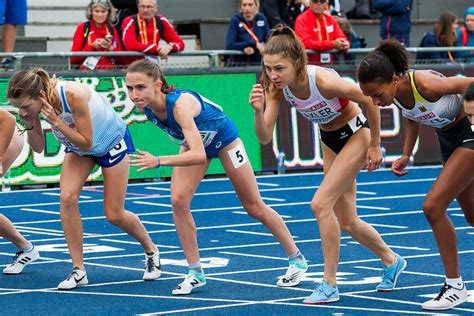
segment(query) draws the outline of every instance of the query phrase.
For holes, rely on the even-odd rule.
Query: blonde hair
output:
[[[285,58],[288,58],[295,66],[297,74],[297,77],[300,83],[306,83],[308,79],[307,72],[306,73],[307,58],[303,44],[290,27],[280,24],[274,27],[264,49],[263,56],[268,55],[274,55],[278,54]],[[270,91],[274,91],[276,88],[266,73],[265,65],[262,62],[263,74],[263,85],[265,90]]]
[[[116,19],[116,10],[113,6],[109,0],[92,0],[89,4],[86,9],[86,19],[88,20],[92,20],[92,12],[95,7],[100,6],[104,9],[108,11],[107,18],[107,23],[113,23]]]
[[[159,65],[149,60],[145,59],[141,59],[133,62],[128,67],[126,73],[145,73],[148,77],[152,78],[155,82],[159,80],[163,83],[161,90],[163,93],[167,94],[177,87],[173,86],[170,86],[167,81]]]
[[[45,93],[46,101],[52,105],[57,115],[62,114],[62,107],[56,87],[57,79],[55,78],[51,78],[45,70],[41,68],[36,68],[31,70],[22,70],[13,75],[9,81],[7,89],[7,99],[14,99],[24,98],[31,99],[39,99],[41,92]]]
[[[260,1],[258,0],[253,0],[253,1],[256,6],[258,10],[260,6]],[[239,6],[242,6],[242,0],[239,1]]]

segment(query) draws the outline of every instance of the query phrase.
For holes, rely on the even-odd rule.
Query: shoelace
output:
[[[75,275],[79,276],[77,272],[78,269],[73,269],[73,270],[69,275],[66,280],[68,281]]]
[[[17,262],[19,257],[21,257],[19,256],[25,252],[23,251],[20,251],[16,252],[16,253],[13,259],[13,263],[16,263]]]
[[[145,268],[148,272],[152,272],[153,269],[155,265],[154,266],[154,261],[153,256],[149,256],[151,257],[147,257],[146,263],[146,267]]]
[[[452,288],[452,286],[445,284],[441,289],[440,293],[439,294],[434,300],[439,301],[444,295],[448,290]]]

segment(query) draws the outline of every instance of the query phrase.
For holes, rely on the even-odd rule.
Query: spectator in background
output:
[[[88,21],[79,24],[76,30],[73,38],[73,42],[71,52],[118,51],[122,51],[123,49],[117,32],[110,22],[115,21],[115,13],[111,3],[107,0],[92,0],[89,4],[86,10],[86,17]],[[87,57],[81,56],[76,57],[71,57],[71,63],[80,66],[80,69],[90,70],[99,69],[114,69],[118,64],[118,58],[102,56],[91,56]]]
[[[308,8],[310,0],[261,0],[261,10],[262,14],[266,17],[269,23],[270,29],[279,24],[287,25],[293,28],[297,17],[299,15],[305,11]]]
[[[257,12],[259,8],[259,0],[240,0],[240,13],[233,16],[230,21],[226,38],[226,50],[239,50],[244,52],[245,56],[230,56],[227,62],[228,65],[239,66],[258,64],[261,62],[261,55],[263,51],[265,42],[269,35],[270,30],[266,17]]]
[[[366,47],[365,38],[361,36],[358,36],[357,34],[352,27],[348,19],[338,16],[334,16],[339,26],[348,39],[350,43],[350,47],[353,48],[362,48]],[[345,60],[348,61],[354,61],[356,57],[354,53],[344,53],[343,55]]]
[[[335,49],[339,51],[346,51],[351,46],[346,36],[337,23],[334,17],[326,14],[324,12],[328,5],[328,0],[311,0],[309,9],[300,15],[297,19],[295,25],[295,32],[303,43],[306,49],[320,51],[323,53],[319,54],[309,54],[308,59],[309,63],[332,63],[334,59],[333,54],[323,52]]]
[[[387,39],[392,38],[397,40],[407,47],[410,45],[409,37],[411,29],[411,15],[413,0],[372,0],[372,8],[377,11],[381,12],[382,16],[380,22],[380,34],[383,39]]]
[[[456,31],[458,24],[458,20],[456,15],[449,11],[445,11],[440,16],[438,21],[435,25],[433,31],[425,33],[419,47],[448,47],[455,46],[457,42],[457,36]],[[446,51],[448,52],[418,52],[416,58],[418,60],[446,60],[448,59],[454,62],[457,55],[455,52]]]
[[[126,50],[142,52],[148,54],[146,58],[158,63],[158,58],[167,59],[168,55],[173,52],[178,52],[184,50],[184,42],[178,35],[169,21],[164,16],[157,14],[159,7],[156,0],[137,0],[138,14],[127,17],[122,24],[122,39]],[[166,42],[166,44],[159,45],[160,38]],[[142,58],[133,58],[137,60]]]
[[[122,24],[123,20],[127,17],[138,13],[137,2],[136,0],[110,0],[112,4],[117,10],[117,16],[115,21],[113,25],[116,29],[118,33],[120,38],[122,37]]]
[[[455,46],[462,46],[466,47],[470,46],[474,46],[474,7],[471,6],[466,9],[464,17],[464,25],[456,30],[457,37],[457,41]],[[474,51],[466,51],[458,53],[458,57],[469,60],[467,61],[474,62]]]
[[[17,25],[27,25],[27,0],[4,0],[0,2],[0,25],[3,25],[2,40],[2,47],[4,53],[9,53],[13,52],[15,46],[17,29]],[[9,58],[4,58],[0,64],[0,68],[5,68],[3,69],[9,70],[13,69],[13,59]]]

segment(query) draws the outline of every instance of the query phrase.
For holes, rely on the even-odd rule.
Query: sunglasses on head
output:
[[[100,4],[107,7],[110,7],[110,4],[108,0],[91,0],[91,4]]]

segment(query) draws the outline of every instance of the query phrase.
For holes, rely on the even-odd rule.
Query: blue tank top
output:
[[[83,151],[70,142],[58,129],[52,127],[52,130],[57,140],[63,144],[76,154],[81,155],[103,156],[107,153],[123,139],[126,129],[126,123],[121,119],[108,102],[98,95],[96,91],[90,89],[90,98],[88,102],[88,106],[92,122],[93,136],[93,143],[90,151]],[[59,117],[63,122],[76,131],[74,117],[66,97],[65,82],[59,80],[56,84],[63,110]]]
[[[226,126],[228,119],[220,106],[200,95],[192,91],[186,90],[176,90],[178,89],[170,91],[166,96],[167,117],[165,121],[161,121],[155,116],[151,110],[145,107],[144,112],[148,119],[168,134],[171,138],[179,141],[179,144],[184,145],[185,138],[181,126],[176,121],[174,117],[174,111],[175,103],[183,93],[189,93],[197,99],[201,105],[201,111],[198,116],[194,118],[195,123],[198,129],[205,147],[211,143],[219,131]]]

